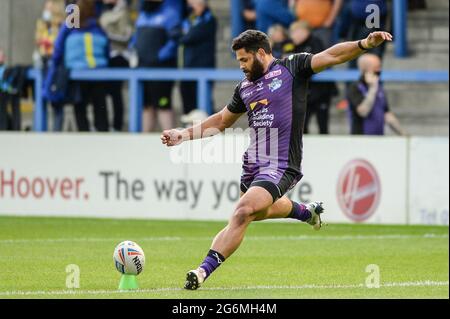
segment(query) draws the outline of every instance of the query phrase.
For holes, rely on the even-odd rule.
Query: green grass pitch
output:
[[[336,225],[325,226],[320,232],[315,232],[307,225],[300,223],[254,223],[249,227],[246,238],[237,252],[223,264],[198,291],[186,291],[182,289],[186,271],[198,266],[203,259],[215,234],[224,226],[225,222],[169,221],[0,217],[0,298],[9,298],[199,298],[440,298],[449,298],[449,250],[448,227],[416,226]],[[115,270],[112,259],[114,247],[123,240],[132,240],[141,245],[146,255],[146,267],[138,279],[140,290],[133,292],[121,292],[117,290],[120,274]],[[70,264],[77,264],[80,270],[80,289],[66,289],[66,267]],[[372,264],[379,266],[380,288],[370,288],[366,286],[367,277],[375,274],[366,271],[366,267]]]

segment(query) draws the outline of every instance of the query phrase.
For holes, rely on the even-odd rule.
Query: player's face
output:
[[[253,82],[263,76],[264,72],[264,66],[262,62],[262,58],[259,57],[260,53],[247,52],[244,48],[236,51],[236,57],[240,64],[240,68],[244,73],[246,77],[249,81]]]

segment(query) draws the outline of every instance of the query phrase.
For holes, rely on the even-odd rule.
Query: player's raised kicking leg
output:
[[[295,202],[291,200],[286,196],[284,196],[278,200],[266,210],[259,213],[254,221],[260,221],[268,219],[272,219],[289,218],[296,219],[300,221],[305,222],[311,225],[314,230],[320,230],[322,223],[320,215],[324,210],[322,202],[312,202],[308,204],[304,204]]]
[[[191,290],[195,290],[230,256],[235,252],[240,245],[244,237],[248,225],[253,221],[259,221],[267,219],[286,218],[294,218],[308,223],[316,230],[320,229],[321,225],[320,214],[323,212],[322,203],[315,202],[307,205],[299,204],[290,200],[285,196],[275,201],[271,193],[262,187],[254,186],[249,189],[241,198],[227,226],[217,234],[213,241],[211,248],[203,262],[197,269],[189,271],[186,279],[185,288]]]

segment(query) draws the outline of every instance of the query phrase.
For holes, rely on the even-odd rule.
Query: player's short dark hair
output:
[[[256,52],[261,48],[268,54],[272,53],[272,50],[268,36],[264,33],[260,31],[254,30],[247,30],[239,35],[239,36],[233,39],[232,44],[232,50],[235,51],[239,50],[243,48],[248,52]]]

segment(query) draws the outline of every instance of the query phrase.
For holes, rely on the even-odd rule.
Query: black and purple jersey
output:
[[[302,140],[307,98],[309,78],[314,74],[311,67],[312,54],[303,53],[292,55],[284,59],[276,59],[272,62],[267,71],[261,78],[253,82],[246,80],[241,81],[236,88],[232,100],[227,106],[228,110],[234,113],[247,113],[250,130],[250,145],[243,157],[242,191],[245,191],[253,181],[270,181],[278,187],[280,197],[298,182],[302,176],[301,169],[303,141]]]

